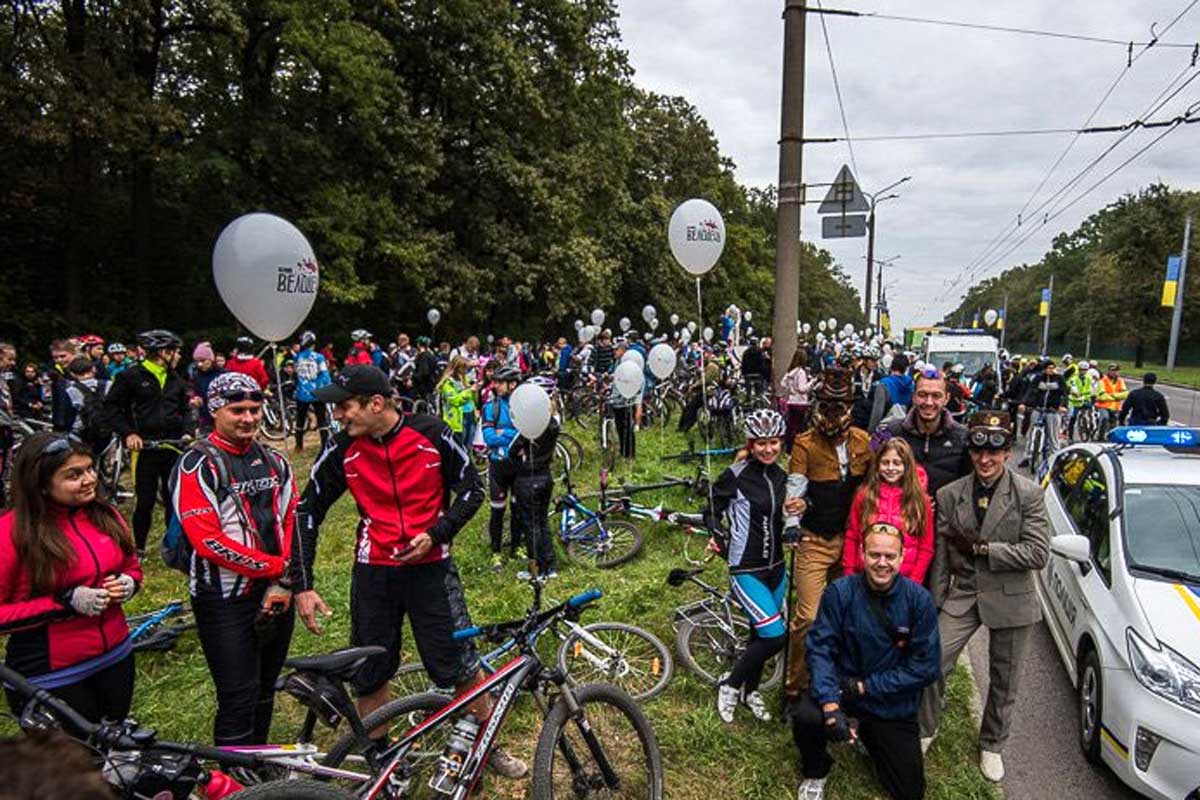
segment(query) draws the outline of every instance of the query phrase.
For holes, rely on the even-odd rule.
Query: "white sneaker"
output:
[[[734,713],[739,701],[740,690],[725,684],[718,685],[717,708],[718,714],[724,723],[732,723],[734,720]]]
[[[930,736],[931,737],[921,737],[920,742],[921,751],[923,755],[927,753],[933,743],[934,737]]]
[[[985,778],[992,782],[997,783],[1002,781],[1005,773],[1002,758],[1000,753],[990,751],[982,750],[980,758],[980,769]]]
[[[751,712],[754,717],[759,721],[768,722],[772,719],[771,715],[760,692],[756,691],[747,693],[743,691],[741,697],[741,701]]]
[[[805,778],[800,784],[796,796],[796,800],[823,800],[824,796],[824,787],[826,779]]]

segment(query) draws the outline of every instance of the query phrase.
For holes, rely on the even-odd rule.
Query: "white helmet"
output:
[[[767,438],[776,438],[784,436],[786,426],[782,415],[771,409],[758,409],[745,416],[743,427],[747,440]]]

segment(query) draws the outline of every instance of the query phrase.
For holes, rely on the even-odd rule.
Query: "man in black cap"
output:
[[[1155,373],[1149,372],[1143,376],[1143,386],[1130,392],[1123,402],[1119,414],[1119,424],[1124,425],[1128,419],[1128,424],[1137,426],[1154,425],[1167,425],[1169,421],[1169,410],[1165,396],[1155,388],[1157,377]]]
[[[1034,584],[1034,573],[1044,567],[1049,557],[1049,526],[1042,489],[1036,483],[1012,471],[1007,464],[1012,448],[1011,418],[1003,411],[981,411],[972,415],[968,424],[968,443],[973,473],[948,484],[937,493],[936,516],[937,545],[929,583],[939,613],[938,624],[942,647],[941,673],[948,675],[963,648],[981,625],[989,628],[989,686],[980,735],[982,773],[991,781],[1000,782],[1004,774],[1001,752],[1009,733],[1011,713],[1032,627],[1042,618]],[[919,717],[923,749],[932,741],[941,714],[942,692],[938,684],[926,688]]]
[[[371,364],[345,367],[329,384],[313,392],[317,401],[335,403],[334,416],[343,426],[318,457],[297,511],[297,534],[293,539],[292,582],[297,612],[309,631],[321,633],[317,615],[332,613],[314,589],[313,567],[319,527],[335,501],[349,489],[360,513],[350,595],[352,646],[383,646],[386,653],[369,658],[352,679],[359,712],[363,717],[390,700],[389,683],[399,665],[402,623],[407,613],[423,666],[436,685],[462,691],[484,676],[473,644],[453,639],[454,631],[471,626],[460,578],[450,552],[451,541],[482,505],[484,488],[464,446],[441,419],[427,414],[400,415],[386,373]],[[495,749],[488,760],[493,770],[506,777],[522,777],[528,769],[524,763]],[[471,709],[481,720],[490,714],[490,701],[486,694]]]

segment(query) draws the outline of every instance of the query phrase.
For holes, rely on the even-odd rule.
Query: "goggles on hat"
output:
[[[934,367],[927,367],[919,372],[920,376],[926,379],[944,379],[943,373],[938,369]]]
[[[974,448],[995,449],[1002,449],[1008,447],[1010,442],[1010,438],[1008,433],[1001,431],[975,430],[968,433],[968,441],[970,446]]]
[[[248,402],[262,403],[264,400],[264,395],[262,391],[235,391],[233,392],[223,393],[219,396],[228,404],[242,402]]]

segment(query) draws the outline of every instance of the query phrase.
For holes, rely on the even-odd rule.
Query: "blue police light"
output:
[[[1190,448],[1200,447],[1200,429],[1163,426],[1123,426],[1112,429],[1108,435],[1108,442],[1125,445],[1145,445]]]

